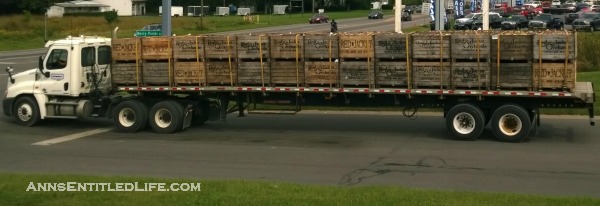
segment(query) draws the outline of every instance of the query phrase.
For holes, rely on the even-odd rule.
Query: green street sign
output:
[[[162,31],[158,30],[138,30],[135,32],[135,36],[139,37],[156,36],[162,36]]]

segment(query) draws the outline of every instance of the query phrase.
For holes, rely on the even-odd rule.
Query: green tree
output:
[[[33,14],[45,14],[48,8],[49,8],[56,3],[63,2],[65,1],[63,0],[20,0],[19,7],[22,10],[30,12]]]

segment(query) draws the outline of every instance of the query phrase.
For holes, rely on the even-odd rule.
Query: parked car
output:
[[[368,15],[368,19],[383,19],[384,14],[383,13],[381,10],[371,10],[369,14]]]
[[[457,30],[466,30],[471,29],[473,21],[480,16],[482,16],[482,13],[471,13],[465,16],[466,17],[460,18],[455,20],[454,29]]]
[[[561,5],[561,1],[559,0],[553,0],[551,4],[552,6],[556,6],[557,7]]]
[[[522,15],[513,15],[508,18],[504,19],[505,20],[501,22],[501,29],[504,30],[517,30],[525,28],[528,28],[529,20],[528,18]]]
[[[322,13],[317,13],[319,14],[315,14],[309,19],[309,23],[311,24],[316,23],[327,23],[329,19],[329,18],[326,14]]]
[[[584,3],[578,3],[575,5],[576,7],[575,11],[577,12],[583,10],[581,9],[586,10],[587,10],[587,8],[591,7],[591,5]]]
[[[574,21],[572,26],[574,30],[585,30],[590,31],[592,32],[597,30],[600,29],[600,13],[592,12],[588,12],[586,13],[585,13],[579,18]]]
[[[594,12],[600,12],[600,5],[592,5],[591,7],[591,11]]]
[[[564,24],[560,17],[556,15],[548,14],[540,14],[529,22],[529,29],[562,29],[564,28]]]
[[[414,9],[416,13],[422,13],[422,6],[420,5],[415,6],[415,9]]]
[[[412,15],[413,14],[415,10],[410,6],[408,6],[404,8],[403,11],[404,12],[408,12]]]
[[[401,21],[412,21],[412,17],[411,13],[407,12],[403,12],[401,17]]]
[[[565,15],[565,24],[572,24],[574,20],[578,19],[583,13],[584,12],[578,12],[576,13],[570,13]]]
[[[501,27],[501,23],[503,20],[502,16],[499,15],[501,14],[489,12],[489,28],[492,29],[500,29]],[[472,24],[471,29],[482,29],[483,27],[483,15],[480,16],[473,20]]]

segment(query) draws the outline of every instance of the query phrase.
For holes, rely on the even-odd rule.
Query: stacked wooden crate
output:
[[[237,84],[237,74],[236,51],[236,36],[204,36],[204,42],[206,67],[206,79],[208,85],[216,85],[233,86]]]
[[[206,84],[203,38],[200,36],[178,36],[173,39],[174,50],[173,48],[174,65],[173,69],[174,83],[176,86],[189,85],[195,85],[202,86]]]
[[[473,31],[466,31],[464,32],[453,34],[451,38],[451,56],[452,60],[451,69],[451,79],[453,88],[460,89],[470,89],[474,88],[483,89],[490,89],[490,71],[491,67],[490,46],[491,35],[489,32]]]
[[[116,39],[112,40],[112,57],[111,76],[114,86],[139,85],[142,81],[142,72],[141,68],[142,64],[141,59],[141,42],[139,38],[124,38],[120,39]]]
[[[308,86],[327,86],[334,87],[339,85],[339,43],[337,35],[319,34],[306,34],[304,37],[304,52],[305,56],[304,60],[305,84]]]
[[[412,35],[412,82],[414,88],[424,88],[431,87],[448,88],[451,86],[450,73],[450,47],[451,33],[434,32],[425,32],[423,33],[417,33]]]
[[[358,87],[375,87],[375,70],[373,61],[374,55],[374,50],[373,35],[368,33],[357,33],[355,34],[340,34],[339,39],[340,72],[340,82],[341,86]]]
[[[533,86],[539,90],[568,90],[568,88],[574,88],[576,77],[576,34],[571,32],[559,31],[544,31],[534,35],[533,40]]]
[[[142,51],[142,66],[143,85],[149,86],[150,85],[171,85],[171,79],[172,75],[171,71],[172,49],[172,37],[149,37],[141,39]]]
[[[236,44],[238,63],[238,83],[241,85],[257,85],[264,86],[269,85],[271,80],[270,69],[270,58],[269,35],[238,35]]]
[[[282,34],[274,34],[270,36],[271,78],[271,84],[276,85],[281,85],[300,86],[304,85],[304,47],[303,42],[304,36],[299,34],[286,35]]]
[[[533,47],[532,45],[533,37],[532,33],[521,31],[509,31],[492,34],[492,72],[492,86],[496,89],[523,89],[532,90],[532,53]]]
[[[410,35],[394,33],[380,33],[374,35],[375,81],[378,87],[407,87],[409,84],[408,79],[410,60],[410,54],[409,39]]]

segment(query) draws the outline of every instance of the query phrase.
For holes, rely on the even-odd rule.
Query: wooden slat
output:
[[[175,84],[180,85],[198,85],[206,83],[205,72],[205,67],[204,62],[188,61],[190,62],[175,62],[173,76],[174,74],[174,80]]]
[[[305,58],[318,59],[326,60],[330,58],[335,59],[339,57],[339,43],[337,34],[332,36],[323,34],[307,34],[304,38],[304,44],[305,48],[304,52],[305,54]]]
[[[413,62],[412,67],[413,85],[415,88],[424,87],[440,87],[438,86],[449,87],[450,85],[450,62]]]
[[[305,63],[305,72],[306,84],[339,84],[339,74],[338,76],[339,67],[338,62],[320,61],[309,61]]]
[[[406,34],[390,33],[383,33],[374,35],[374,42],[375,58],[401,59],[407,59]]]
[[[204,49],[203,38],[200,36],[179,36],[174,38],[174,46],[173,51],[175,59],[198,59],[202,60],[204,56]]]
[[[376,79],[377,85],[382,86],[391,86],[396,87],[405,86],[408,84],[407,79],[407,73],[406,66],[407,66],[406,62],[391,62],[375,62],[376,68]]]
[[[365,33],[359,34],[343,34],[339,36],[339,54],[341,58],[374,58],[374,49],[373,36]]]
[[[142,38],[142,59],[147,60],[166,60],[172,58],[172,41],[171,37],[149,37],[145,38]]]

